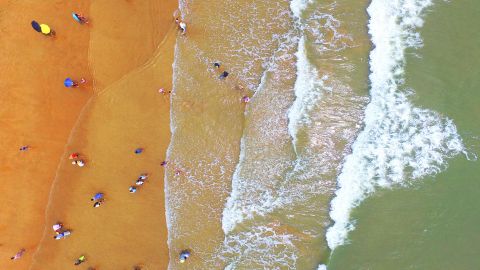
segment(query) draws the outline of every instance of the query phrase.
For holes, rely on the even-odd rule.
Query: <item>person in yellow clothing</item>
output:
[[[75,265],[79,265],[84,262],[85,262],[86,259],[84,255],[83,255],[79,257],[74,264]]]

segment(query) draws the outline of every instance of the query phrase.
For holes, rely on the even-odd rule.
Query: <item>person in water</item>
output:
[[[226,71],[223,71],[219,77],[220,79],[224,79],[230,74]]]
[[[179,25],[180,30],[182,31],[182,35],[185,35],[186,34],[186,30],[187,26],[185,22],[181,21],[180,21],[178,25]]]
[[[133,186],[130,186],[129,189],[130,194],[131,193],[135,193],[137,190],[137,188]]]
[[[29,147],[28,145],[23,145],[25,146],[22,146],[18,149],[21,151],[26,151],[30,148]]]
[[[188,259],[190,255],[190,251],[188,250],[183,250],[180,254],[179,258],[179,262],[182,263],[183,263]]]

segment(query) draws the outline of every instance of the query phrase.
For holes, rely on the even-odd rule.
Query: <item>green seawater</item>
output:
[[[406,76],[406,86],[415,90],[415,94],[409,97],[416,106],[433,110],[453,120],[466,146],[467,155],[460,155],[448,161],[448,168],[439,174],[421,180],[411,186],[378,191],[354,210],[352,217],[356,222],[356,229],[349,234],[349,244],[339,247],[333,252],[328,265],[328,270],[361,270],[448,269],[463,270],[480,269],[480,163],[474,160],[474,155],[480,153],[480,36],[478,32],[480,9],[480,0],[458,0],[456,1],[438,1],[426,12],[424,25],[419,31],[424,42],[423,48],[407,51]]]

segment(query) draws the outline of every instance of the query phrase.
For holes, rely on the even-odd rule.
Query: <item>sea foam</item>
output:
[[[433,4],[430,0],[372,0],[367,12],[370,16],[369,31],[374,47],[370,55],[371,100],[365,111],[364,128],[352,146],[352,153],[345,158],[342,170],[338,177],[338,188],[331,203],[330,216],[334,223],[328,230],[326,236],[329,248],[333,250],[345,242],[349,231],[354,230],[354,222],[350,220],[350,212],[377,188],[387,188],[396,185],[406,185],[425,176],[440,172],[446,165],[446,159],[463,152],[463,143],[452,121],[432,111],[415,107],[408,101],[403,85],[406,48],[418,48],[423,44],[420,35],[415,30],[423,25],[422,15],[427,8]]]
[[[311,120],[307,117],[309,111],[316,105],[321,97],[321,91],[319,90],[322,86],[322,80],[318,78],[317,71],[308,60],[305,44],[305,37],[302,36],[298,45],[298,50],[295,55],[297,59],[296,64],[297,72],[297,76],[294,87],[294,90],[296,98],[288,113],[288,117],[289,121],[288,126],[289,133],[293,141],[293,145],[296,151],[298,126]]]

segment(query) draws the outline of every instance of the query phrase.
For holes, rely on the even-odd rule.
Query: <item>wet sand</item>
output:
[[[74,259],[83,254],[88,258],[84,266],[93,266],[102,269],[129,269],[135,264],[144,265],[146,269],[165,269],[168,262],[163,187],[163,170],[159,164],[164,158],[169,139],[169,98],[158,93],[158,88],[171,89],[172,63],[176,32],[171,14],[178,3],[170,1],[159,4],[154,1],[121,1],[115,4],[115,10],[108,10],[109,1],[70,3],[29,2],[22,4],[9,2],[0,4],[0,29],[3,33],[0,45],[3,53],[0,62],[2,69],[0,83],[2,91],[0,117],[2,125],[0,142],[3,150],[0,174],[4,180],[1,190],[0,239],[0,269],[65,269],[73,266]],[[33,31],[30,25],[32,19],[49,24],[57,33],[57,38],[51,39]],[[74,233],[67,239],[54,241],[51,225],[60,220]],[[77,89],[66,89],[62,83],[66,76],[86,77],[91,83]],[[143,171],[152,174],[146,184],[135,194],[128,194],[128,188]],[[69,164],[68,154],[75,151],[86,155],[87,164],[83,169]],[[74,22],[69,13],[75,10],[91,16],[90,26],[83,26]],[[99,208],[93,208],[89,199],[97,190],[106,193],[106,203]],[[14,262],[8,260],[21,248],[28,249],[22,259]],[[138,156],[132,152],[138,147],[145,147],[145,152]],[[30,145],[31,149],[25,152],[17,150],[22,145]]]

